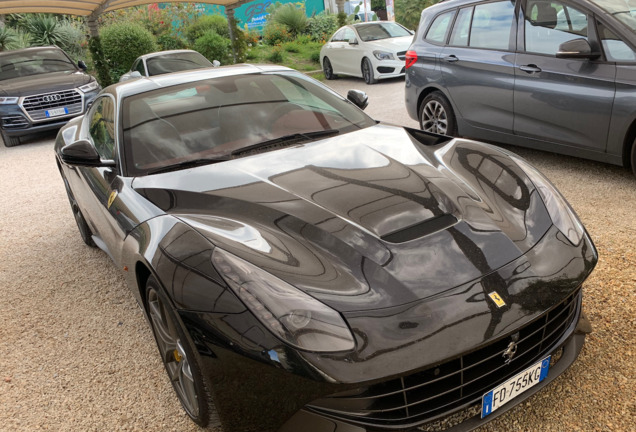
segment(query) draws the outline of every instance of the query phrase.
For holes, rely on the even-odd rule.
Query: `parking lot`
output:
[[[77,231],[53,156],[53,133],[10,149],[0,145],[0,314],[3,320],[0,330],[0,430],[104,431],[109,430],[167,431],[199,431],[182,410],[158,357],[151,331],[117,269],[105,253],[85,246]],[[636,223],[636,179],[628,169],[536,151],[507,147],[529,159],[557,185],[577,212],[597,246],[600,258],[596,269],[584,287],[584,307],[594,327],[577,362],[545,390],[480,430],[488,431],[631,431],[636,423]],[[378,120],[415,127],[418,123],[409,118],[404,107],[404,83],[398,79],[367,87],[361,79],[340,79],[326,83],[343,95],[351,87],[366,91],[371,99],[366,112]]]

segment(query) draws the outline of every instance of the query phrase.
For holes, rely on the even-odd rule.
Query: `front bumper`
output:
[[[71,115],[53,118],[49,120],[37,121],[32,120],[26,113],[22,107],[17,104],[13,105],[0,105],[0,127],[6,136],[15,137],[19,137],[59,129],[63,126],[71,119],[82,115],[88,110],[99,91],[94,91],[83,94],[83,107],[82,111]]]
[[[374,70],[376,79],[384,79],[398,77],[405,75],[405,60],[374,60],[373,65]]]
[[[228,432],[290,432],[299,430],[341,432],[408,430],[443,418],[477,404],[482,395],[534,361],[564,346],[564,353],[560,361],[553,366],[546,380],[485,419],[468,419],[452,430],[469,430],[500,415],[549,383],[572,363],[580,351],[585,336],[574,335],[581,312],[581,284],[593,269],[597,259],[596,251],[587,235],[579,246],[572,246],[553,226],[530,251],[489,275],[412,304],[344,315],[357,338],[356,351],[348,353],[319,354],[303,352],[287,347],[267,331],[249,311],[233,314],[180,311],[180,315],[199,352],[203,373],[209,381],[221,420]],[[472,362],[468,358],[489,350],[493,353],[477,371],[489,375],[491,360],[502,372],[428,412],[428,401],[421,413],[384,417],[385,412],[398,412],[403,406],[392,406],[391,396],[405,394],[411,390],[386,387],[425,376],[438,368],[444,377],[449,364]],[[533,347],[526,358],[519,354],[513,369],[503,369],[502,353],[516,332]],[[498,309],[487,300],[486,294],[496,289],[508,305]],[[543,328],[549,328],[536,347],[531,336]],[[564,311],[562,321],[554,322],[555,311]],[[449,392],[467,384],[462,383],[449,385]],[[383,392],[381,402],[376,403],[377,389]],[[427,397],[408,404],[417,405],[428,400]]]

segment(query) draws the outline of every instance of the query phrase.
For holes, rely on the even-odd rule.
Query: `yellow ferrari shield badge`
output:
[[[488,295],[499,308],[500,308],[506,305],[505,301],[503,300],[497,292],[492,292],[488,294]]]
[[[117,195],[117,193],[116,191],[112,191],[110,195],[108,200],[107,207],[109,209],[115,199]]]

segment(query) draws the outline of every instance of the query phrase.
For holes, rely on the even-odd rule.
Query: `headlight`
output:
[[[394,58],[393,54],[389,52],[379,51],[373,51],[374,56],[378,59],[381,60],[393,60]]]
[[[19,98],[17,97],[0,97],[0,104],[17,104]]]
[[[300,349],[317,352],[332,352],[352,350],[355,344],[352,334],[340,314],[319,301],[263,270],[217,247],[212,256],[213,263],[231,288],[236,293],[255,316],[277,336],[286,342]]]
[[[562,195],[550,181],[538,171],[524,160],[517,157],[510,156],[524,171],[528,176],[538,191],[545,205],[553,223],[568,239],[574,245],[578,245],[583,237],[584,229],[578,218],[570,206]]]
[[[80,89],[83,93],[87,93],[95,90],[99,88],[99,84],[94,80],[92,80],[92,81],[85,85],[79,87],[79,91]]]

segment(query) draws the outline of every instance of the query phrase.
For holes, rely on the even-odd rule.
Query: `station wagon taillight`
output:
[[[406,64],[405,66],[407,69],[415,63],[416,63],[417,59],[417,53],[413,50],[408,50],[406,53],[406,58],[405,60]]]

